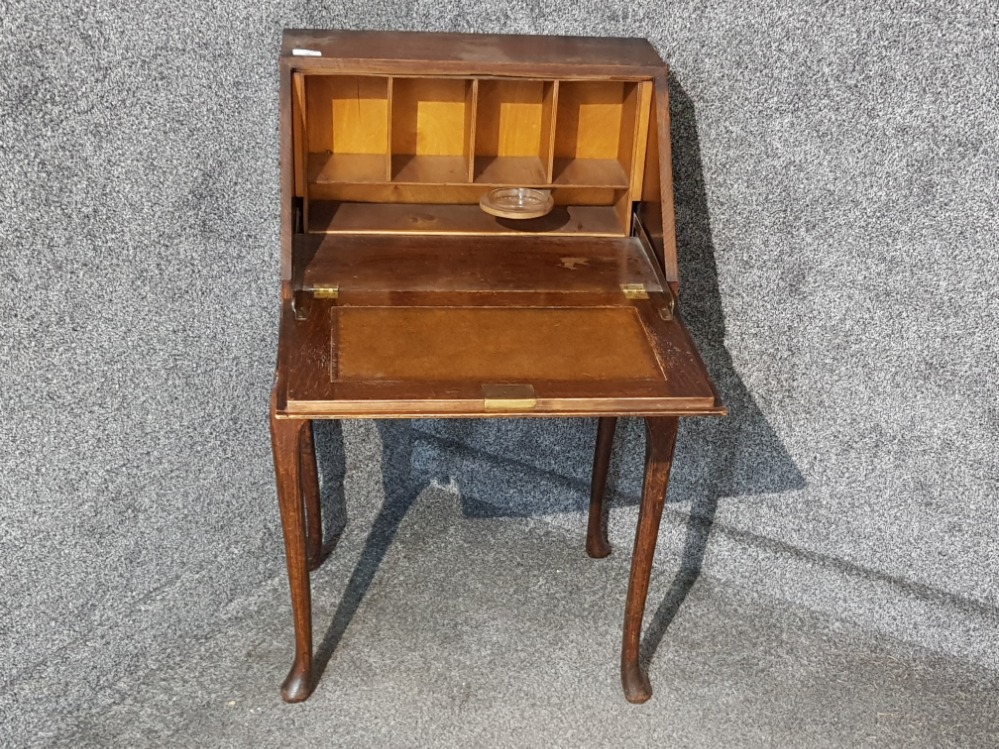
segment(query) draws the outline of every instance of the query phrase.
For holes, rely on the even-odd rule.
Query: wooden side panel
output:
[[[655,78],[653,105],[650,109],[650,115],[641,203],[639,207],[639,216],[667,279],[676,291],[679,284],[679,271],[677,259],[670,131],[668,85],[665,75]]]
[[[636,120],[635,137],[635,150],[631,172],[631,200],[637,202],[641,200],[648,138],[650,111],[653,99],[653,82],[643,82],[638,85],[638,115]]]
[[[296,197],[306,197],[306,156],[307,150],[305,141],[306,125],[306,109],[304,77],[301,73],[295,72],[292,77],[292,141],[294,157],[294,193]]]
[[[672,150],[668,82],[664,73],[655,82],[656,93],[658,129],[660,186],[662,213],[662,237],[664,272],[668,281],[678,289],[680,280],[676,240],[674,190],[673,192]]]
[[[292,67],[283,59],[279,67],[279,104],[280,164],[280,221],[281,255],[280,269],[284,296],[290,295],[290,283],[292,276],[292,265],[294,222],[293,202],[295,189],[292,95]]]
[[[637,84],[630,83],[624,85],[618,151],[616,157],[623,167],[625,172],[628,176],[628,183],[630,186],[635,153],[636,133],[639,118],[638,114],[639,88]]]

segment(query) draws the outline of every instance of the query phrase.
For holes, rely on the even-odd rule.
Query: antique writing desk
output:
[[[593,558],[608,555],[601,506],[616,416],[644,416],[647,429],[645,477],[625,613],[621,674],[627,700],[645,701],[652,691],[638,660],[642,616],[680,416],[725,412],[676,308],[679,282],[675,242],[666,66],[645,40],[366,32],[288,31],[284,36],[280,67],[282,302],[278,358],[271,410],[273,447],[294,614],[296,658],[281,691],[285,701],[305,700],[313,688],[309,572],[321,562],[320,502],[311,423],[316,418],[499,417],[599,417],[586,549]],[[492,216],[478,205],[485,194],[502,187],[536,188],[555,201],[549,214],[527,220]]]

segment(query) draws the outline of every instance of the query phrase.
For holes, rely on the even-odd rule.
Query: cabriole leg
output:
[[[617,419],[616,417],[600,417],[598,423],[598,427],[593,469],[586,544],[586,551],[591,558],[604,558],[612,552],[608,542],[604,520],[604,495]]]
[[[284,536],[295,633],[295,656],[293,665],[281,688],[282,697],[287,703],[304,701],[312,692],[312,655],[311,602],[309,572],[306,554],[306,534],[301,465],[301,456],[304,427],[310,423],[299,419],[276,418],[272,413],[271,420],[272,442],[279,503]]]
[[[639,662],[639,652],[642,622],[659,528],[665,501],[677,433],[678,419],[674,417],[646,418],[647,438],[644,482],[626,603],[621,666],[622,684],[626,699],[634,704],[647,701],[652,695],[651,685]]]
[[[319,484],[314,441],[312,421],[306,421],[303,427],[300,442],[300,464],[302,493],[305,510],[307,551],[310,571],[317,569],[322,562],[323,540]]]

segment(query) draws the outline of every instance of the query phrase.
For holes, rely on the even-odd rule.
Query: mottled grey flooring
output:
[[[0,746],[272,745],[287,724],[297,733],[281,745],[570,744],[804,745],[984,743],[993,690],[983,675],[863,634],[874,630],[999,671],[999,571],[995,510],[999,487],[999,189],[999,54],[996,0],[843,1],[697,2],[690,0],[480,0],[144,2],[2,0],[0,9]],[[681,430],[655,595],[663,598],[684,543],[687,510],[715,519],[699,581],[665,633],[653,667],[658,696],[644,708],[626,706],[616,690],[616,660],[627,553],[599,563],[581,557],[581,531],[594,427],[592,420],[419,424],[413,462],[487,503],[478,520],[432,519],[430,494],[414,509],[348,626],[311,704],[287,709],[276,701],[291,642],[266,415],[276,348],[279,291],[278,52],[282,27],[408,29],[648,36],[671,66],[671,134],[684,316],[731,413],[726,419],[687,420]],[[407,438],[366,422],[345,430],[349,520],[342,566],[331,565],[315,581],[326,621],[366,535],[357,514],[377,507],[389,468],[408,469]],[[611,536],[621,545],[633,517],[643,447],[641,425],[622,421],[610,485],[619,492]],[[370,553],[351,590],[366,588],[377,553]]]
[[[672,620],[650,665],[656,696],[642,707],[626,704],[619,689],[617,659],[629,555],[624,549],[599,562],[585,557],[582,538],[573,544],[529,518],[480,519],[462,516],[455,494],[431,487],[419,496],[394,533],[353,519],[328,562],[314,577],[316,641],[329,643],[331,621],[339,641],[312,698],[303,705],[283,705],[277,693],[292,649],[286,580],[279,576],[226,613],[227,627],[208,642],[194,643],[173,663],[137,673],[117,688],[122,697],[112,708],[75,718],[71,729],[33,737],[39,746],[347,746],[351,747],[860,746],[994,746],[999,744],[999,675],[877,636],[772,599],[760,599],[702,575]],[[659,574],[650,595],[650,611],[655,611],[671,581]],[[351,617],[335,613],[343,590],[360,601]]]

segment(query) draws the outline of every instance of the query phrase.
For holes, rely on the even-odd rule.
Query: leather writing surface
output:
[[[663,375],[638,317],[631,307],[539,307],[341,307],[333,317],[333,343],[335,363],[332,373],[334,380],[474,380],[484,382],[578,381],[593,380],[663,379]]]

